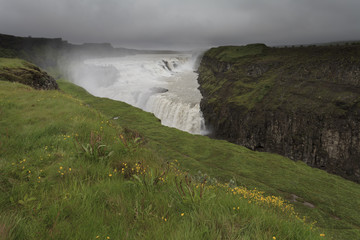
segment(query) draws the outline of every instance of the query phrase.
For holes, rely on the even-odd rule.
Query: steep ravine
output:
[[[261,44],[238,47],[225,47],[213,48],[206,52],[200,64],[198,81],[203,98],[201,102],[201,107],[207,126],[211,127],[214,137],[227,140],[247,147],[254,150],[273,152],[286,156],[294,160],[301,160],[311,166],[319,168],[360,183],[360,45],[286,48],[269,48]]]

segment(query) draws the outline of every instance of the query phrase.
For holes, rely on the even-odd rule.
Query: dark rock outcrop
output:
[[[273,152],[286,156],[294,160],[301,160],[311,166],[323,169],[331,173],[337,174],[351,180],[360,182],[360,45],[353,46],[292,48],[270,48],[257,46],[245,47],[225,47],[212,49],[205,53],[199,68],[199,88],[203,96],[201,107],[207,125],[212,128],[214,137],[228,140],[255,150]]]
[[[40,90],[55,90],[59,89],[58,85],[53,77],[50,76],[45,72],[41,70],[36,66],[27,62],[23,62],[23,66],[13,67],[0,67],[0,80],[10,81],[13,82],[17,82],[28,85],[36,89]]]

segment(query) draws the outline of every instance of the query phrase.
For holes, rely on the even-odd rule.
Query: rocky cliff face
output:
[[[269,48],[264,45],[259,44],[240,47],[222,47],[212,49],[205,53],[199,68],[199,78],[200,90],[203,96],[201,106],[207,125],[212,128],[214,137],[228,140],[254,150],[274,152],[288,157],[294,160],[301,160],[311,166],[323,169],[331,173],[337,174],[354,181],[360,182],[360,45],[293,48]]]

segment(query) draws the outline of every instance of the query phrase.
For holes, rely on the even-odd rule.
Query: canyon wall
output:
[[[262,44],[253,44],[239,47],[219,47],[208,50],[204,55],[198,70],[199,74],[198,80],[203,98],[201,102],[201,107],[207,126],[211,128],[213,137],[227,140],[247,147],[254,150],[277,153],[288,157],[296,161],[301,160],[313,167],[319,168],[360,183],[360,44],[351,44],[340,46],[316,46],[285,48],[270,48]]]

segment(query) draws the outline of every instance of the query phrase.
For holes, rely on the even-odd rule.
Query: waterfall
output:
[[[145,109],[150,112],[154,113],[154,115],[160,119],[163,125],[177,128],[184,131],[195,134],[205,134],[206,132],[205,123],[201,112],[199,103],[195,104],[184,102],[180,100],[175,100],[169,97],[168,94],[158,94],[156,95],[152,95],[147,102]]]
[[[161,120],[162,124],[167,126],[176,128],[194,134],[205,134],[207,133],[200,107],[201,94],[198,89],[197,75],[194,71],[194,66],[197,60],[190,54],[139,54],[137,55],[113,58],[89,59],[85,61],[82,67],[74,67],[72,71],[73,78],[73,82],[83,87],[92,94],[96,96],[109,98],[125,102],[139,108],[152,113]]]

